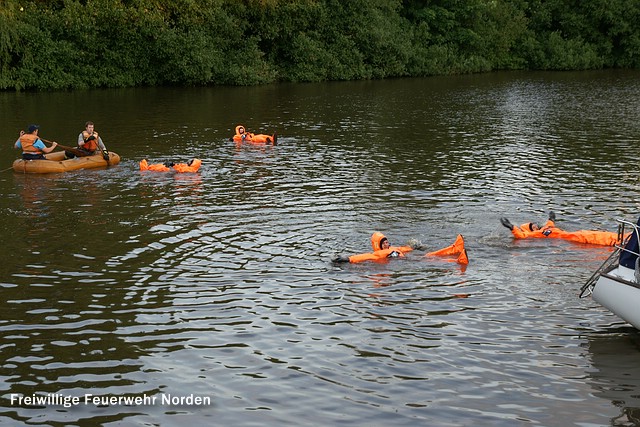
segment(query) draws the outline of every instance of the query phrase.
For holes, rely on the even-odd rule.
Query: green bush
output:
[[[0,0],[0,90],[58,90],[82,88],[169,85],[252,85],[283,81],[295,82],[362,79],[453,74],[518,69],[575,70],[615,67],[639,68],[640,64],[640,3],[621,0],[481,0],[454,1],[450,0],[277,0]]]

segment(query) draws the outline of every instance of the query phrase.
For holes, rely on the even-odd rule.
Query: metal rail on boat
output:
[[[640,254],[625,247],[630,239],[626,239],[619,245],[615,245],[615,250],[594,273],[581,288],[579,298],[583,298],[592,294],[594,288],[600,276],[605,275],[615,280],[637,287],[640,283],[640,268],[639,266]],[[608,275],[610,272],[616,269],[619,265],[620,254],[623,252],[631,253],[636,256],[635,277],[636,283],[629,282],[625,280]],[[622,219],[618,219],[619,225],[618,230],[619,242],[625,234],[625,227],[630,226],[640,242],[640,231],[638,225]]]

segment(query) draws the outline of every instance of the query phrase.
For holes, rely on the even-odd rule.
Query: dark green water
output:
[[[72,146],[86,119],[94,121],[108,148],[124,159],[117,167],[43,176],[21,175],[7,169],[0,174],[0,212],[4,245],[0,251],[0,379],[0,420],[3,425],[304,425],[456,425],[639,425],[632,415],[640,410],[639,333],[589,299],[578,299],[579,288],[610,253],[610,249],[547,240],[515,241],[498,220],[505,215],[515,223],[544,219],[553,208],[561,228],[616,230],[616,218],[637,219],[639,213],[640,73],[639,72],[517,73],[438,78],[234,88],[96,90],[87,92],[1,94],[0,158],[5,170],[19,154],[11,148],[19,130],[34,122],[40,124],[42,137]],[[379,229],[396,245],[416,237],[432,250],[451,244],[458,233],[465,235],[471,263],[465,269],[450,260],[424,258],[421,251],[385,264],[332,265],[329,261],[337,253],[351,254],[370,251],[369,236]],[[196,156],[204,162],[199,174],[142,173],[137,169],[140,159],[184,161]],[[239,122],[255,132],[278,132],[280,144],[274,147],[237,146],[228,139]],[[76,404],[25,405],[10,401],[11,397],[50,394],[81,400]],[[156,401],[105,406],[84,400],[88,394],[102,398],[147,397]],[[161,401],[168,396],[208,398],[208,403],[174,405]]]

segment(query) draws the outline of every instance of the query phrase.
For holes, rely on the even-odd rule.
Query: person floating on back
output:
[[[424,246],[421,243],[414,240],[409,241],[407,245],[403,246],[391,246],[389,241],[385,235],[376,231],[371,237],[371,241],[373,252],[353,255],[349,256],[341,255],[331,260],[335,263],[357,263],[365,261],[382,261],[391,258],[404,257],[406,253],[416,250],[424,250]],[[469,263],[466,250],[464,246],[464,240],[463,236],[459,234],[453,244],[445,248],[432,252],[427,253],[425,257],[436,256],[457,256],[457,263],[464,265]]]
[[[139,162],[140,171],[148,171],[167,172],[171,171],[181,173],[194,173],[198,171],[202,163],[200,159],[195,158],[190,160],[186,163],[179,163],[167,162],[163,163],[149,164],[146,158]]]
[[[277,145],[277,135],[275,132],[273,135],[261,134],[255,134],[247,131],[243,125],[238,125],[235,129],[235,135],[231,139],[235,142],[239,143],[244,142],[251,143],[264,144],[268,144]]]
[[[622,243],[626,236],[622,236],[616,232],[612,232],[592,230],[580,230],[572,232],[566,231],[555,226],[556,214],[551,210],[548,219],[543,226],[533,222],[525,223],[519,226],[514,226],[505,216],[500,219],[502,225],[510,230],[516,239],[537,238],[553,238],[562,239],[574,242],[594,245],[611,246]]]
[[[17,149],[22,149],[22,158],[25,160],[46,160],[45,154],[52,152],[57,146],[57,142],[52,142],[51,147],[46,147],[43,141],[38,137],[39,125],[32,124],[27,127],[27,132],[21,131],[18,139],[13,146]]]

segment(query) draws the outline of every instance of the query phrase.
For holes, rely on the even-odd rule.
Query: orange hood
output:
[[[520,228],[524,231],[525,231],[529,232],[534,231],[532,227],[532,224],[534,224],[530,222],[528,223],[524,223],[520,225]]]
[[[373,251],[377,251],[382,249],[381,244],[382,240],[387,238],[386,237],[385,235],[379,232],[374,232],[372,236],[371,237],[371,242],[373,250]]]
[[[235,129],[236,135],[240,135],[246,132],[244,126],[240,125],[237,125]],[[242,132],[239,131],[242,130]]]

